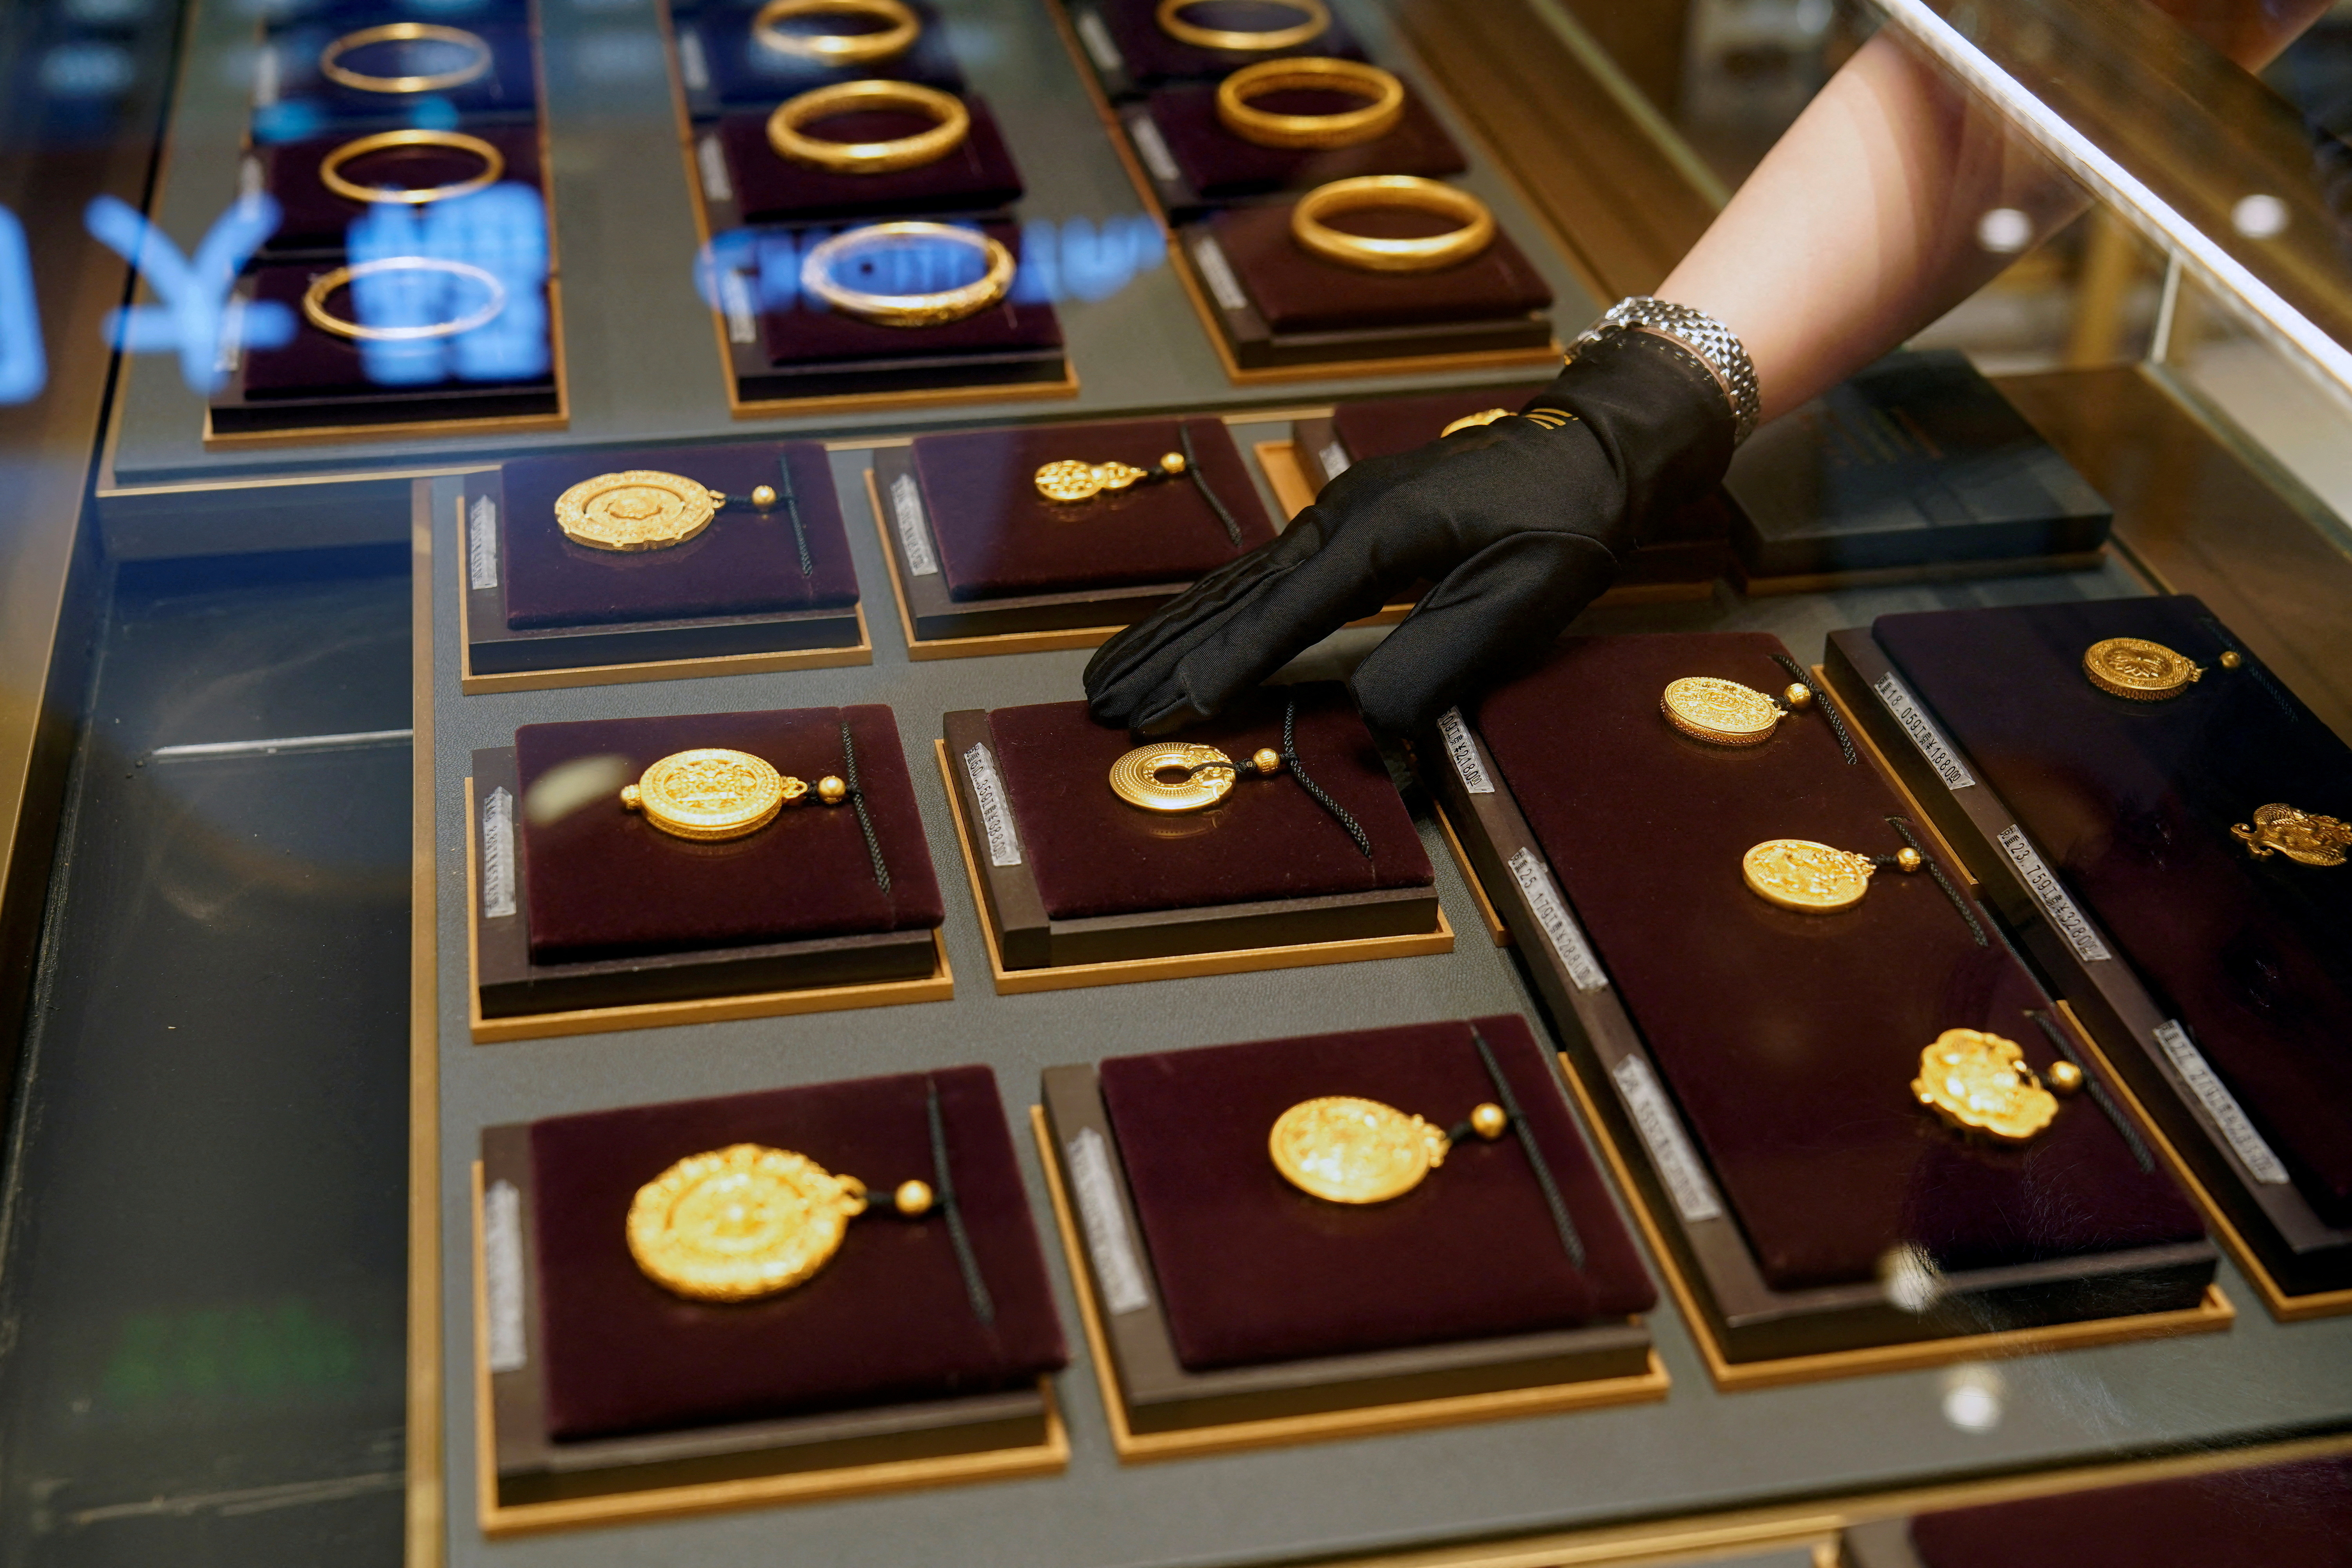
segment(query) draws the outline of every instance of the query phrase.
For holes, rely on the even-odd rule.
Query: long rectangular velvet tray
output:
[[[1924,1047],[1945,1027],[1983,1027],[2016,1039],[2031,1061],[2047,1064],[2064,1021],[1981,910],[1982,947],[1931,877],[1881,871],[1860,906],[1833,915],[1802,914],[1770,907],[1740,884],[1739,858],[1748,843],[1785,835],[1879,854],[1900,847],[1901,800],[1864,760],[1847,765],[1821,711],[1790,716],[1761,746],[1717,748],[1676,734],[1657,709],[1669,680],[1701,674],[1773,689],[1777,639],[1752,634],[1566,639],[1549,662],[1448,720],[1423,749],[1423,773],[1444,803],[1622,1147],[1649,1156],[1634,1162],[1645,1203],[1696,1292],[1728,1363],[2195,1308],[2216,1267],[2193,1211],[2107,1105],[2077,1096],[2025,1153],[1978,1145],[1933,1121],[1907,1089]],[[1925,1289],[1904,1287],[1906,1256],[1932,1269]]]
[[[2281,1314],[2352,1305],[2352,1219],[2347,1219],[2342,1125],[2351,1105],[2342,1070],[2346,910],[2336,870],[2252,860],[2226,832],[2268,799],[2351,815],[2352,763],[2344,745],[2192,598],[2182,596],[1882,620],[1878,630],[1832,633],[1827,670],[1927,809],[2021,930],[2242,1248]],[[2113,635],[2148,637],[2198,660],[2208,673],[2185,694],[2165,702],[2131,702],[2092,689],[2079,665],[2091,642]]]

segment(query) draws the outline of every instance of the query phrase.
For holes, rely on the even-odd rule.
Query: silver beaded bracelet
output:
[[[1666,338],[1686,350],[1719,384],[1735,421],[1735,445],[1745,441],[1757,426],[1761,397],[1751,359],[1738,335],[1717,320],[1693,308],[1645,296],[1622,299],[1571,344],[1567,357],[1572,361],[1584,346],[1615,331],[1646,331]]]

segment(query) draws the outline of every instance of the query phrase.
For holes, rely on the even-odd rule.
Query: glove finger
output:
[[[1500,540],[1460,564],[1427,594],[1412,614],[1360,664],[1350,680],[1366,720],[1378,728],[1414,734],[1469,693],[1541,655],[1575,616],[1609,586],[1616,569],[1612,556],[1596,542],[1570,533],[1525,532]]]
[[[1275,540],[1206,574],[1149,616],[1121,630],[1099,647],[1087,663],[1082,678],[1095,717],[1106,722],[1129,722],[1134,698],[1152,688],[1164,675],[1163,665],[1195,637],[1318,547],[1322,539],[1311,508]]]

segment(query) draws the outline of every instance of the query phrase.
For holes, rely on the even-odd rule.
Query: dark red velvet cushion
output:
[[[2346,1568],[2352,1563],[2352,1458],[2337,1457],[1919,1515],[1910,1522],[1911,1542],[1926,1568]]]
[[[1803,914],[1769,904],[1744,886],[1740,857],[1756,842],[1802,837],[1867,854],[1893,854],[1904,842],[1885,819],[1905,808],[1867,763],[1848,766],[1818,712],[1785,719],[1769,742],[1740,750],[1684,739],[1660,714],[1662,690],[1677,677],[1712,675],[1772,692],[1790,679],[1769,657],[1783,647],[1767,634],[1729,633],[1567,639],[1544,665],[1485,698],[1475,721],[1717,1174],[1770,1284],[1784,1289],[1865,1279],[1896,1243],[1917,1244],[1947,1269],[1982,1268],[2198,1238],[2200,1223],[2165,1174],[2141,1173],[2121,1137],[2087,1098],[2065,1102],[2053,1126],[2022,1148],[1991,1145],[1944,1129],[1910,1094],[1922,1050],[1949,1027],[1982,1028],[2015,1040],[2038,1068],[2055,1055],[2028,1012],[2052,1005],[1999,938],[1981,948],[1931,876],[1881,870],[1860,905],[1837,914]]]
[[[322,161],[355,136],[346,133],[262,147],[263,186],[280,205],[283,219],[269,243],[274,247],[342,247],[350,225],[368,210],[365,204],[351,201],[328,190],[320,178]],[[471,153],[437,146],[403,146],[367,153],[346,162],[339,170],[343,178],[363,187],[388,186],[418,189],[460,183],[476,178],[483,169],[482,159]],[[457,129],[495,146],[506,162],[500,183],[520,184],[538,190],[541,183],[540,133],[536,125],[461,125]]]
[[[855,707],[575,721],[523,726],[515,734],[521,804],[520,843],[533,959],[541,963],[937,927],[944,915],[895,721],[887,706]],[[618,758],[628,783],[666,754],[699,747],[728,747],[751,752],[812,785],[824,774],[845,774],[840,729],[845,720],[855,741],[859,781],[889,875],[889,889],[879,887],[854,807],[795,804],[754,835],[721,843],[696,843],[665,834],[621,805],[616,792],[589,801],[551,822],[533,822],[534,788],[553,768],[581,760]]]
[[[851,605],[858,599],[857,584],[825,451],[818,443],[762,443],[703,447],[646,448],[520,460],[503,465],[500,528],[509,626],[520,628],[753,614]],[[781,506],[763,514],[744,503],[724,508],[702,532],[681,545],[648,552],[610,552],[580,545],[564,536],[554,517],[554,500],[572,485],[601,473],[640,468],[677,473],[732,496],[748,497],[756,485],[779,483],[781,460],[788,464],[813,570],[803,575],[789,515]]]
[[[992,114],[983,100],[973,95],[963,100],[972,120],[969,136],[944,157],[918,167],[877,174],[845,174],[788,160],[776,153],[767,138],[767,112],[730,113],[719,121],[718,132],[732,180],[739,211],[746,222],[791,221],[847,215],[976,212],[1008,206],[1023,195],[1022,181]],[[913,136],[934,128],[934,120],[905,110],[884,110],[839,114],[804,125],[804,134],[838,142],[878,142]]]
[[[1243,534],[1236,545],[1192,479],[1152,483],[1066,505],[1048,501],[1036,491],[1034,474],[1042,465],[1057,459],[1117,460],[1147,469],[1181,447],[1178,420],[1152,420],[917,437],[911,453],[947,584],[959,599],[1104,587],[1188,582],[1275,538],[1275,532],[1237,447],[1221,419],[1188,420],[1203,479],[1232,513]]]
[[[868,79],[914,81],[951,91],[962,89],[963,78],[938,9],[921,0],[908,0],[921,30],[912,47],[894,58],[846,68],[834,67],[772,48],[757,41],[752,27],[762,0],[720,0],[694,7],[692,16],[677,16],[681,32],[690,26],[698,37],[713,93],[727,106],[771,106],[822,85]],[[825,14],[784,23],[787,31],[874,32],[888,26],[883,19]]]
[[[825,308],[813,300],[803,299],[763,313],[763,342],[772,362],[778,366],[898,360],[924,355],[964,356],[1058,346],[1064,340],[1051,304],[1005,301],[954,322],[912,328],[876,325]],[[1009,247],[1017,260],[1021,254],[1018,228],[1006,224],[984,224],[980,228]],[[845,268],[837,279],[853,289],[861,285],[856,272]],[[800,237],[804,248],[823,237],[820,231]]]
[[[1465,173],[1468,165],[1459,149],[1419,96],[1408,88],[1403,114],[1395,128],[1376,140],[1338,149],[1271,148],[1247,141],[1227,128],[1218,117],[1215,87],[1201,83],[1164,88],[1150,95],[1149,111],[1186,183],[1202,198],[1213,200],[1309,187],[1339,178],[1379,174],[1400,174],[1438,178]],[[1334,114],[1362,107],[1363,97],[1320,89],[1290,89],[1252,97],[1251,107],[1276,114]]]
[[[1280,748],[1286,701],[1297,699],[1297,750],[1310,777],[1358,819],[1375,848],[1370,859],[1286,771],[1269,779],[1244,777],[1219,805],[1196,813],[1158,814],[1129,805],[1112,793],[1106,779],[1112,763],[1138,743],[1123,731],[1095,723],[1082,701],[994,710],[988,714],[992,746],[1024,851],[1049,917],[1066,919],[1428,886],[1433,874],[1420,838],[1344,686],[1330,682],[1262,689],[1234,703],[1217,720],[1184,731],[1181,740],[1217,747],[1238,763],[1261,747]]]
[[[243,390],[251,398],[348,396],[371,393],[394,397],[423,392],[439,393],[552,384],[551,372],[516,381],[467,381],[453,377],[434,383],[380,383],[371,378],[358,343],[317,329],[300,315],[300,301],[314,278],[331,270],[338,263],[262,267],[252,272],[252,299],[283,305],[295,321],[295,336],[284,347],[246,350]],[[353,308],[348,289],[331,291],[325,308],[348,320]],[[461,297],[469,307],[477,297],[469,285],[459,284],[469,290]]]
[[[2218,668],[2226,646],[2200,600],[2185,596],[1881,617],[1874,631],[1904,674],[2145,977],[2158,1005],[2180,1019],[2315,1205],[2336,1225],[2352,1224],[2352,870],[2253,859],[2228,831],[2272,801],[2352,821],[2352,752],[2265,671]],[[2136,702],[2097,691],[2080,670],[2089,645],[2116,635],[2151,638],[2192,658],[2209,671],[2187,694],[2161,702]]]
[[[585,1114],[539,1121],[530,1129],[541,1335],[549,1436],[571,1440],[1017,1387],[1066,1363],[1064,1340],[995,1081],[988,1067],[969,1067]],[[681,1300],[643,1276],[627,1249],[625,1221],[636,1190],[681,1158],[742,1142],[800,1152],[831,1172],[857,1177],[884,1200],[855,1222],[830,1264],[801,1287],[758,1301],[720,1305]],[[934,1180],[926,1102],[936,1085],[958,1205],[993,1309],[992,1322],[975,1316],[943,1217],[908,1221],[889,1209],[886,1195],[904,1179]]]
[[[1587,1252],[1582,1269],[1570,1262],[1517,1139],[1465,1140],[1414,1191],[1378,1205],[1335,1205],[1302,1193],[1279,1175],[1267,1152],[1268,1130],[1291,1104],[1328,1094],[1369,1097],[1448,1128],[1497,1096],[1465,1022],[1447,1022],[1113,1058],[1100,1064],[1100,1084],[1181,1363],[1200,1369],[1570,1328],[1648,1310],[1655,1293],[1561,1095],[1549,1058],[1519,1016],[1475,1020],[1517,1099]]]
[[[1368,272],[1321,259],[1300,247],[1289,234],[1289,205],[1228,209],[1212,218],[1211,228],[1258,312],[1277,333],[1515,319],[1549,308],[1553,293],[1507,234],[1499,233],[1481,254],[1444,270],[1415,273]],[[1335,214],[1329,226],[1374,237],[1417,237],[1461,226],[1438,215],[1394,207]]]
[[[1155,19],[1158,0],[1105,0],[1097,7],[1132,80],[1145,86],[1170,79],[1219,79],[1234,69],[1266,59],[1307,56],[1363,59],[1363,49],[1338,17],[1322,33],[1303,44],[1277,51],[1232,51],[1205,49],[1178,41],[1160,29]],[[1262,0],[1204,0],[1185,9],[1182,19],[1193,26],[1214,30],[1266,31],[1292,27],[1303,20],[1299,9]]]

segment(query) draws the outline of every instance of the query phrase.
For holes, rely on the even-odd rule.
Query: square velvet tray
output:
[[[282,221],[258,252],[266,258],[342,251],[350,226],[369,209],[327,189],[320,178],[322,162],[356,136],[347,132],[257,147],[264,189],[281,205]],[[472,180],[484,170],[483,160],[474,153],[440,146],[413,145],[379,149],[345,161],[341,176],[363,187],[432,188]],[[499,183],[521,184],[544,194],[542,131],[536,122],[461,121],[450,129],[495,147],[505,163]]]
[[[1086,632],[1086,640],[1055,646],[1087,646],[1153,611],[1192,582],[1276,536],[1239,448],[1222,420],[1205,416],[919,436],[907,448],[879,448],[874,455],[872,500],[909,641],[937,643],[1041,633]],[[1192,474],[1068,504],[1047,500],[1035,489],[1034,474],[1045,463],[1064,458],[1121,462],[1149,469],[1181,445],[1187,431],[1199,466]],[[1004,644],[990,640],[966,646],[973,653],[1007,651]],[[1206,495],[1223,503],[1233,521],[1230,532]]]
[[[2352,1310],[2352,1083],[2340,1045],[2352,1022],[2352,910],[2336,869],[2252,858],[2229,830],[2270,800],[2352,818],[2352,752],[2193,596],[1885,617],[1872,630],[1832,633],[1827,670],[1927,809],[2017,923],[2153,1122],[2274,1313],[2291,1318]],[[2107,637],[2142,637],[2189,656],[2208,672],[2180,696],[2135,702],[2095,689],[2081,670],[2084,649]]]
[[[673,29],[677,66],[689,114],[698,124],[737,109],[766,109],[820,86],[866,79],[912,81],[950,91],[961,91],[965,83],[938,9],[923,0],[908,0],[921,28],[913,46],[899,57],[849,68],[835,68],[772,49],[755,40],[751,28],[761,0],[722,0],[675,16]]]
[[[1318,36],[1285,49],[1240,51],[1204,48],[1178,40],[1163,31],[1155,21],[1157,0],[1077,0],[1066,9],[1083,55],[1108,97],[1123,98],[1170,81],[1213,81],[1240,68],[1268,59],[1309,56],[1363,60],[1365,53],[1344,22],[1337,18]],[[1212,30],[1262,31],[1290,27],[1301,19],[1297,8],[1261,0],[1203,0],[1185,10],[1184,20]]]
[[[463,611],[468,679],[552,671],[615,672],[613,667],[639,666],[644,675],[711,673],[710,659],[793,653],[795,665],[870,660],[848,543],[824,447],[820,444],[764,442],[695,448],[643,448],[520,460],[467,478],[461,502]],[[609,552],[565,538],[554,519],[554,501],[570,486],[596,475],[632,468],[679,472],[725,494],[747,496],[760,483],[789,489],[801,526],[782,505],[763,514],[743,505],[729,506],[693,540],[659,551]]]
[[[1225,127],[1218,116],[1214,86],[1197,82],[1166,87],[1119,110],[1120,123],[1165,214],[1186,218],[1211,205],[1279,199],[1334,180],[1365,174],[1411,174],[1440,179],[1467,172],[1466,159],[1419,95],[1408,85],[1403,115],[1392,131],[1370,142],[1336,149],[1276,149],[1250,142]],[[1308,88],[1265,94],[1251,100],[1253,106],[1271,113],[1329,114],[1362,106],[1362,98]]]
[[[1067,1356],[993,1074],[982,1066],[599,1112],[484,1130],[479,1202],[481,1346],[494,1495],[484,1499],[485,1525],[495,1532],[566,1521],[567,1506],[631,1498],[664,1513],[710,1501],[785,1500],[1058,1470],[1067,1454],[1049,1382]],[[866,1176],[883,1193],[909,1175],[939,1185],[928,1121],[935,1092],[957,1206],[983,1291],[975,1299],[942,1215],[908,1222],[882,1205],[854,1222],[836,1257],[812,1279],[781,1295],[744,1303],[699,1303],[673,1296],[643,1276],[628,1254],[623,1224],[635,1188],[684,1155],[745,1142],[800,1151],[830,1171]],[[626,1517],[626,1502],[575,1515],[582,1523]]]
[[[878,174],[846,174],[798,163],[779,155],[767,138],[767,111],[734,111],[697,131],[697,157],[706,211],[714,232],[749,224],[992,213],[1009,207],[1023,195],[1023,182],[992,110],[977,95],[963,100],[971,119],[969,136],[944,157],[919,167]],[[933,120],[904,110],[877,110],[831,116],[803,128],[810,134],[839,142],[877,142],[914,135],[932,128]]]
[[[1171,964],[1192,973],[1451,950],[1451,942],[1419,836],[1343,686],[1332,682],[1263,689],[1183,737],[1244,759],[1261,747],[1280,747],[1286,703],[1297,700],[1296,752],[1311,778],[1360,825],[1374,850],[1370,858],[1288,773],[1239,780],[1223,801],[1206,810],[1165,815],[1133,806],[1110,791],[1107,772],[1135,742],[1123,731],[1096,724],[1081,701],[945,715],[942,759],[1003,990],[1031,972],[1068,971],[1076,984],[1153,977]]]
[[[1912,1096],[1921,1050],[1948,1027],[1982,1028],[2015,1040],[2036,1068],[2084,1049],[2064,1018],[1959,882],[1881,870],[1860,904],[1833,915],[1783,910],[1743,886],[1740,858],[1751,843],[1791,836],[1877,855],[1899,848],[1909,807],[1863,754],[1849,763],[1821,710],[1789,716],[1764,743],[1730,750],[1683,737],[1659,713],[1660,692],[1681,676],[1716,676],[1764,690],[1786,684],[1776,639],[1757,633],[1565,639],[1550,660],[1448,720],[1423,748],[1423,766],[1571,1047],[1586,1095],[1636,1173],[1635,1186],[1726,1387],[1981,1355],[1987,1342],[2070,1343],[2222,1326],[2231,1312],[2210,1290],[2216,1258],[2196,1215],[2122,1112],[2102,1074],[2027,1146],[1995,1146],[1942,1126]]]
[[[1046,1070],[1039,1129],[1110,1413],[1123,1458],[1258,1445],[1271,1429],[1297,1441],[1662,1397],[1667,1385],[1638,1315],[1654,1304],[1654,1291],[1561,1096],[1553,1067],[1520,1018],[1496,1017],[1146,1056]],[[1464,1143],[1412,1194],[1364,1209],[1326,1205],[1285,1184],[1266,1159],[1265,1129],[1285,1107],[1321,1093],[1361,1092],[1399,1107],[1496,1098],[1471,1039],[1474,1026],[1491,1047],[1564,1198],[1582,1263],[1571,1261],[1514,1133],[1496,1144]]]

